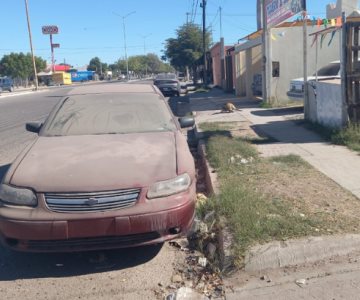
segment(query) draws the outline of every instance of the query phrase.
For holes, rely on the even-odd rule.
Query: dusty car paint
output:
[[[175,130],[143,133],[64,136],[39,136],[37,140],[22,152],[14,162],[4,178],[3,183],[16,187],[29,188],[36,193],[38,203],[37,207],[18,206],[0,201],[0,238],[5,245],[17,250],[43,252],[56,251],[70,251],[128,247],[162,242],[185,233],[190,226],[194,217],[196,180],[194,162],[185,138],[182,134],[176,120],[174,118]],[[139,189],[140,193],[134,205],[126,208],[83,212],[57,212],[52,210],[46,201],[47,193],[68,193],[73,194],[121,190],[131,188]],[[148,199],[147,194],[150,185],[159,181],[171,179],[185,173],[191,177],[191,184],[187,190],[170,196]],[[124,85],[118,90],[112,86],[101,92],[121,93],[158,94],[162,101],[166,101],[153,86]],[[74,89],[72,93],[77,94],[95,93],[100,94],[98,87]],[[51,112],[49,119],[57,113]],[[62,106],[60,102],[55,110]]]

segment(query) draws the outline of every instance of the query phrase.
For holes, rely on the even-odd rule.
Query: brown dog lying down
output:
[[[235,105],[233,103],[229,102],[227,102],[227,103],[223,105],[221,112],[229,112],[227,113],[234,112],[235,110],[239,110],[241,109],[237,109]]]

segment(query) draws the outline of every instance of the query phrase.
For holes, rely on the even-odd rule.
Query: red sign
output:
[[[56,48],[60,48],[60,44],[56,43],[51,45],[53,46],[51,47]]]
[[[302,11],[306,10],[306,0],[265,0],[265,5],[266,17],[267,23],[269,27],[274,26],[280,23]]]
[[[59,31],[57,26],[53,25],[49,25],[45,26],[42,26],[42,33],[45,34],[58,34]]]

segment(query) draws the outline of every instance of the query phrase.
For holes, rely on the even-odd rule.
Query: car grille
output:
[[[148,243],[161,237],[158,232],[149,232],[147,233],[135,234],[131,235],[115,236],[95,237],[91,238],[77,238],[65,240],[37,240],[19,241],[21,244],[17,247],[27,249],[33,251],[56,251],[56,252],[87,249],[85,250],[106,249],[128,247],[144,243]]]
[[[49,209],[56,212],[69,212],[69,213],[102,211],[126,208],[134,205],[139,197],[140,189],[126,189],[122,190],[102,192],[84,193],[45,193],[45,200]]]

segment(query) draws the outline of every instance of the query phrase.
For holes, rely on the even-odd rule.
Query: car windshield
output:
[[[339,73],[340,67],[340,63],[332,63],[328,65],[327,65],[322,68],[319,69],[317,73],[317,76],[337,76]],[[316,75],[315,73],[314,76]]]
[[[157,94],[139,93],[119,93],[117,94],[109,93],[106,94],[74,95],[67,98],[61,107],[56,113],[45,125],[42,135],[49,136],[91,135],[102,134],[117,134],[147,132],[170,131],[177,130],[172,116],[164,101]]]

